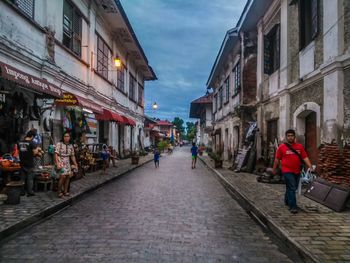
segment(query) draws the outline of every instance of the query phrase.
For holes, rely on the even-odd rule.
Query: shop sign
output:
[[[72,106],[77,106],[88,109],[96,113],[101,113],[103,112],[101,107],[97,104],[89,100],[73,94],[66,92],[63,93],[63,98],[57,99],[56,98],[55,103],[59,105]]]
[[[51,83],[50,83],[45,79],[41,79],[26,73],[11,66],[7,64],[0,62],[0,75],[6,79],[17,83],[21,85],[33,88],[35,90],[43,93],[52,95],[56,97],[60,97],[62,96],[62,92],[60,88]]]
[[[59,104],[69,106],[79,106],[79,103],[76,97],[72,94],[68,93],[64,93],[63,96],[64,97],[60,99],[56,99],[55,102],[57,104]]]

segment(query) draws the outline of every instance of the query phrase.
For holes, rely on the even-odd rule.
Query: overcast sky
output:
[[[177,116],[187,121],[196,121],[189,118],[189,110],[191,101],[205,94],[206,90],[206,83],[222,42],[227,31],[235,26],[244,7],[246,0],[140,0],[121,0],[124,9],[150,64],[159,78],[155,81],[147,81],[145,85],[145,114],[151,116],[172,121]],[[155,101],[159,107],[155,112],[151,107]]]

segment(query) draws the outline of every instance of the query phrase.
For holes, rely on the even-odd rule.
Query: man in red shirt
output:
[[[284,177],[286,185],[285,204],[289,206],[290,211],[294,214],[298,212],[295,193],[299,184],[302,161],[306,164],[309,169],[313,169],[311,163],[303,146],[299,143],[295,143],[295,131],[291,129],[286,131],[286,142],[280,145],[277,150],[275,159],[273,167],[273,174],[275,174],[278,166],[281,162],[282,173]]]

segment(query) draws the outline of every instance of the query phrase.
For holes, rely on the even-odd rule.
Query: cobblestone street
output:
[[[137,169],[92,193],[84,199],[41,223],[27,229],[4,241],[0,248],[0,262],[169,262],[299,262],[298,258],[289,259],[278,247],[230,196],[201,162],[197,162],[197,169],[191,170],[189,147],[179,148],[171,155],[166,154],[160,161],[160,169],[155,169],[153,163],[149,163]]]

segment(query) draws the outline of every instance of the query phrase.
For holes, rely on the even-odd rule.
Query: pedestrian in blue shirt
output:
[[[159,164],[160,154],[158,148],[155,148],[154,151],[154,159],[155,167],[158,168],[159,168]]]
[[[197,156],[198,152],[198,148],[195,143],[192,143],[191,151],[192,155],[192,169],[194,169],[196,165]]]

